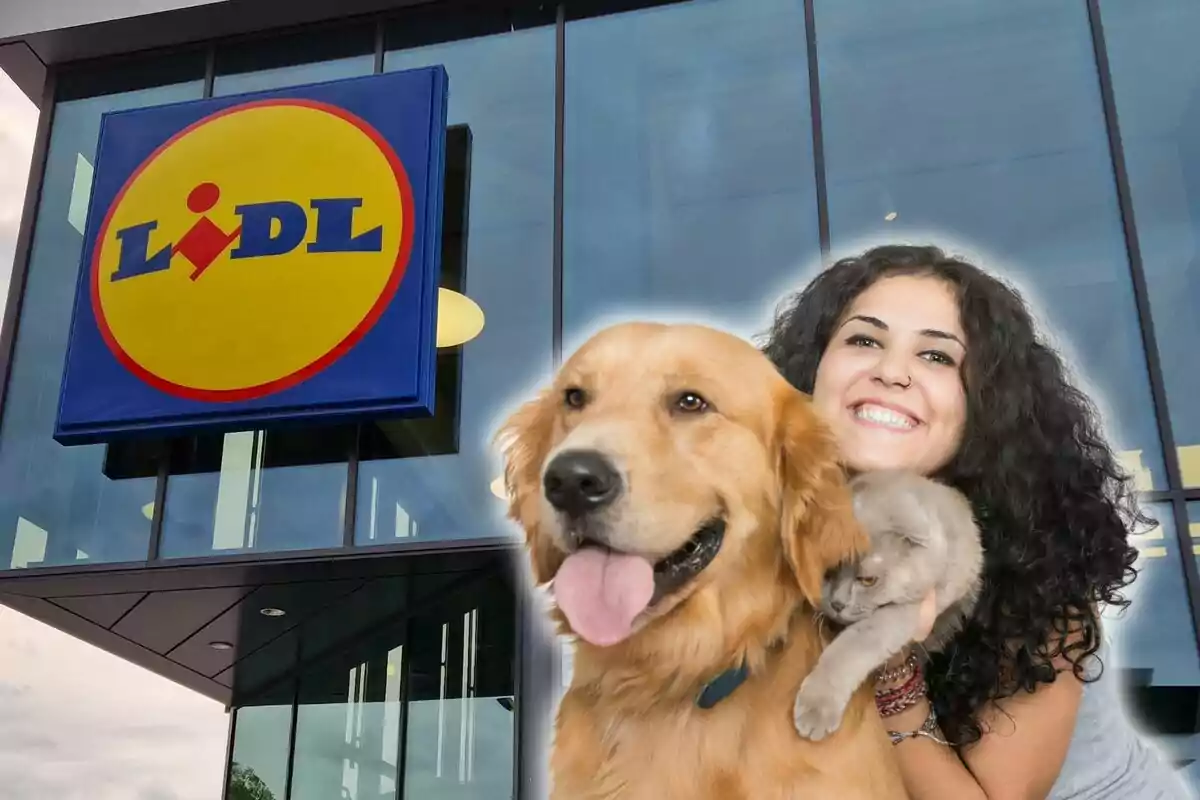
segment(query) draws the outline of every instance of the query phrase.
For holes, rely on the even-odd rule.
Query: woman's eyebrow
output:
[[[922,336],[953,341],[957,343],[966,350],[965,343],[957,336],[951,333],[935,329],[923,329],[917,332]],[[889,326],[877,317],[859,314],[848,317],[842,324],[843,326],[851,321],[856,320],[864,322],[878,329],[885,331],[889,330]]]
[[[936,329],[924,329],[919,331],[920,335],[928,337],[949,340],[956,342],[964,349],[966,349],[965,343],[956,335]]]
[[[875,317],[863,315],[854,315],[847,318],[839,327],[843,327],[850,322],[856,320],[862,321],[884,331],[889,330],[888,326],[881,320]]]

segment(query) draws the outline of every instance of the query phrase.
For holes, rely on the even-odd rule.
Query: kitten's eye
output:
[[[709,406],[708,402],[702,396],[695,392],[691,391],[684,391],[678,395],[675,401],[675,408],[680,411],[690,414],[696,414],[701,413],[707,410]]]
[[[857,582],[861,585],[865,587],[870,587],[874,586],[877,582],[877,577],[871,576],[861,576],[857,578]]]
[[[563,396],[564,404],[569,408],[578,410],[584,407],[588,399],[585,391],[578,387],[570,387],[565,390]]]

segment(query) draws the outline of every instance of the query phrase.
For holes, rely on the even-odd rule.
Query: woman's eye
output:
[[[955,360],[944,352],[938,351],[928,351],[922,354],[927,359],[937,363],[949,366],[955,366],[956,364]]]
[[[846,343],[855,347],[866,347],[877,346],[877,341],[871,337],[861,334],[853,334],[846,339]]]
[[[708,406],[707,401],[702,396],[695,392],[685,391],[678,396],[675,406],[681,411],[688,413],[699,413],[707,410]]]

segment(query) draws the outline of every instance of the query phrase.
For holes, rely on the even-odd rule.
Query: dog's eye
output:
[[[679,395],[676,401],[676,407],[681,411],[688,413],[699,413],[708,409],[708,403],[704,398],[695,392],[685,391]]]
[[[861,576],[856,579],[862,586],[866,587],[870,587],[874,586],[877,582],[877,577],[871,576]]]
[[[579,409],[583,408],[587,401],[587,396],[583,389],[576,387],[570,387],[564,391],[564,402],[567,407],[575,409]]]

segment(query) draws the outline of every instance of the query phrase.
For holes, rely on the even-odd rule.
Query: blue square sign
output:
[[[440,66],[305,86],[111,113],[102,122],[81,268],[61,389],[55,438],[64,445],[102,441],[135,434],[171,435],[207,429],[248,429],[280,422],[433,413],[437,314],[447,108],[447,75]]]

